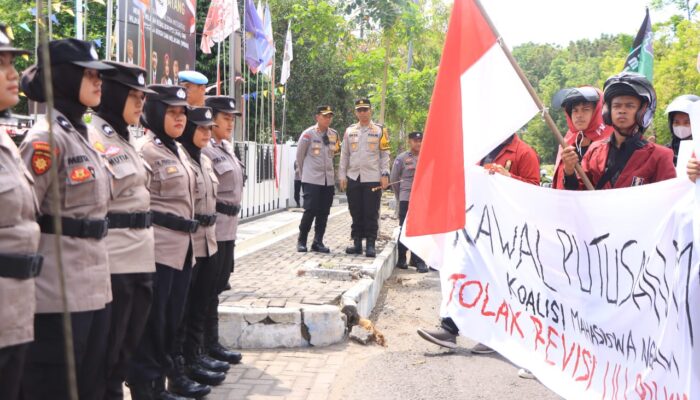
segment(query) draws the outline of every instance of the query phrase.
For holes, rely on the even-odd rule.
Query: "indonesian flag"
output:
[[[501,46],[497,32],[493,29],[477,0],[455,0],[427,120],[421,152],[412,189],[406,225],[405,236],[409,236],[405,242],[420,255],[431,252],[425,246],[427,242],[439,246],[439,240],[411,240],[410,236],[423,236],[450,232],[462,229],[465,225],[465,167],[473,165],[531,119],[538,111],[536,104]]]

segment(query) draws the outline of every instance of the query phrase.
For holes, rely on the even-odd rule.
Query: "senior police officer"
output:
[[[366,237],[366,257],[376,257],[375,243],[377,236],[381,191],[375,190],[378,186],[385,190],[388,186],[390,160],[388,134],[387,130],[371,120],[371,104],[369,100],[363,98],[355,101],[355,114],[359,122],[348,127],[343,138],[339,170],[340,189],[347,190],[348,204],[352,219],[351,234],[353,245],[345,249],[347,254],[362,254],[362,239]]]
[[[208,107],[212,108],[214,115],[214,125],[212,129],[212,138],[209,145],[201,151],[212,160],[213,168],[219,183],[216,200],[217,221],[216,226],[216,236],[218,251],[210,267],[213,271],[213,286],[208,296],[207,315],[204,330],[203,344],[205,352],[216,359],[234,364],[241,362],[242,355],[226,348],[219,342],[218,321],[218,312],[219,294],[225,290],[234,267],[234,250],[244,182],[244,166],[231,149],[231,138],[235,125],[235,117],[242,114],[236,108],[235,100],[231,97],[223,96],[212,96],[207,98],[205,102]]]
[[[205,102],[206,86],[208,82],[208,78],[200,72],[188,70],[178,72],[179,84],[186,88],[187,97],[187,101],[190,106],[195,106],[200,107],[205,106]]]
[[[110,180],[101,155],[88,141],[87,128],[82,118],[88,107],[96,107],[101,101],[101,73],[107,73],[114,68],[97,60],[96,50],[90,42],[73,39],[50,41],[49,48],[55,106],[51,123],[55,144],[53,150],[49,143],[49,125],[42,118],[32,128],[19,148],[35,182],[34,188],[39,205],[41,237],[38,251],[45,257],[42,272],[36,279],[35,339],[28,351],[21,391],[22,399],[62,399],[69,397],[62,317],[65,302],[71,318],[78,394],[80,398],[93,399],[101,396],[104,391],[109,316],[105,307],[112,299],[106,241]],[[25,70],[20,85],[29,99],[40,102],[46,101],[44,69],[49,67],[40,52],[37,63]],[[63,268],[61,278],[55,245],[56,228],[52,212],[55,203],[59,204],[61,216],[61,237]],[[54,167],[59,180],[52,181],[50,172]],[[54,197],[54,185],[58,185],[58,198]],[[61,279],[65,281],[65,291],[61,290]]]
[[[146,166],[135,147],[128,126],[138,125],[146,93],[156,93],[145,86],[146,71],[136,65],[106,61],[117,73],[104,79],[101,102],[88,127],[89,139],[94,149],[101,153],[111,177],[112,188],[108,214],[109,232],[106,239],[110,266],[113,301],[109,307],[111,323],[108,343],[106,399],[123,399],[123,383],[126,378],[128,362],[139,342],[147,321],[153,294],[152,282],[155,269],[154,242],[153,230],[151,226],[150,199]]]
[[[143,139],[141,154],[150,169],[151,210],[153,218],[155,245],[155,260],[154,293],[152,307],[144,333],[130,365],[127,380],[133,399],[174,399],[173,394],[189,397],[200,397],[209,393],[211,389],[188,379],[184,373],[184,365],[172,359],[176,334],[181,322],[190,281],[193,259],[192,236],[199,226],[194,217],[194,206],[196,179],[185,148],[174,139],[182,135],[186,125],[186,95],[184,87],[164,85],[152,85],[148,87],[155,92],[147,94],[141,123],[151,132]],[[167,392],[165,388],[165,375],[169,377]]]
[[[422,142],[423,132],[411,132],[408,136],[411,149],[401,154],[395,159],[391,172],[390,179],[394,193],[398,200],[400,225],[403,226],[407,214],[412,185],[414,177]],[[399,241],[398,251],[399,251],[396,267],[402,269],[407,269],[406,258],[406,254],[407,248]],[[424,261],[412,252],[411,257],[415,264],[419,273],[427,273],[429,270]]]
[[[0,202],[3,206],[0,212],[0,399],[14,400],[18,398],[22,373],[27,349],[34,336],[35,286],[34,277],[40,273],[42,258],[37,252],[39,245],[40,231],[35,219],[38,210],[33,188],[33,179],[23,163],[16,145],[7,133],[0,132]],[[13,64],[15,56],[29,54],[28,51],[14,48],[7,34],[6,26],[0,23],[0,121],[9,115],[9,109],[19,102],[18,91],[19,75]]]
[[[323,244],[323,238],[326,228],[328,217],[333,200],[335,184],[335,177],[333,163],[333,157],[339,151],[338,133],[330,127],[334,114],[331,106],[324,105],[317,108],[315,117],[317,124],[306,129],[300,136],[296,157],[296,164],[300,174],[303,187],[303,202],[304,212],[299,227],[299,234],[297,244],[297,251],[306,253],[308,233],[315,218],[315,233],[311,248],[313,252],[329,253],[330,249]]]

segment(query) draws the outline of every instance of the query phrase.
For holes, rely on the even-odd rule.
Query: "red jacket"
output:
[[[613,187],[609,181],[601,189],[622,188],[658,182],[677,177],[673,161],[673,152],[667,148],[648,142],[644,146],[633,153],[617,179]],[[595,187],[604,173],[609,149],[612,138],[606,140],[594,142],[584,156],[581,165]],[[585,188],[579,181],[579,189]]]
[[[501,165],[509,171],[511,177],[527,183],[538,185],[540,184],[540,164],[536,151],[524,142],[515,133],[511,142],[502,149],[493,161],[493,163]]]

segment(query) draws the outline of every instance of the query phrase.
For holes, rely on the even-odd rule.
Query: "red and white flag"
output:
[[[499,43],[499,36],[490,25],[477,0],[455,0],[427,120],[421,152],[411,195],[405,233],[409,247],[423,247],[428,243],[439,245],[435,240],[410,240],[410,237],[433,235],[462,229],[465,224],[465,167],[475,164],[490,151],[528,122],[538,111],[536,104]]]

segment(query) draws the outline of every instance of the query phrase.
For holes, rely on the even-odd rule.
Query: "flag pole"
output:
[[[526,76],[508,48],[486,11],[479,0],[474,0],[482,15],[489,25],[491,29],[497,37],[498,44],[504,52],[507,58],[514,69],[538,108],[539,109],[546,124],[561,147],[565,149],[568,145],[549,113],[548,108],[544,107],[542,102]],[[588,190],[596,190],[583,170],[580,163],[578,161],[575,166],[575,171],[581,179]]]

